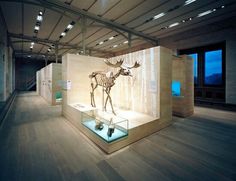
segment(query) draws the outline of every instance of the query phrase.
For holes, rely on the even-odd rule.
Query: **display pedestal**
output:
[[[125,102],[128,105],[132,105],[133,109],[116,108],[114,103],[115,111],[118,117],[120,117],[127,121],[128,125],[126,129],[123,127],[127,135],[119,135],[117,139],[108,141],[97,132],[94,129],[94,117],[89,115],[87,121],[92,121],[90,125],[83,122],[84,114],[89,107],[90,103],[90,80],[88,76],[91,72],[99,70],[107,70],[109,69],[101,58],[86,56],[68,54],[62,57],[62,81],[71,81],[71,88],[63,91],[62,113],[67,119],[71,123],[103,150],[107,153],[111,153],[120,149],[149,135],[171,124],[172,122],[172,100],[171,96],[172,66],[172,51],[163,47],[155,47],[153,48],[132,53],[123,57],[139,60],[144,60],[148,63],[153,62],[146,70],[148,64],[142,64],[144,65],[135,70],[138,74],[134,75],[136,81],[132,84],[137,86],[137,79],[143,81],[138,73],[143,73],[145,70],[146,75],[151,74],[150,70],[154,72],[153,75],[157,76],[154,83],[152,79],[142,83],[147,90],[145,100],[148,96],[153,95],[154,99],[151,105],[156,107],[153,111],[156,116],[149,115],[147,110],[141,110],[142,112],[135,110],[141,108],[136,105],[141,103],[136,100],[141,98],[134,95],[131,103]],[[102,89],[98,89],[95,94],[96,98],[102,98]],[[150,108],[150,102],[145,102],[144,99],[142,107],[146,108]],[[96,105],[102,105],[102,99],[96,99]],[[126,86],[127,82],[125,79],[122,86],[126,89],[131,88]],[[140,91],[144,87],[141,87],[131,91]],[[121,94],[126,90],[121,89]],[[111,95],[112,93],[115,88],[111,90]],[[110,121],[106,117],[105,120]],[[126,121],[122,122],[126,125]],[[126,96],[122,95],[123,99]]]
[[[173,95],[172,98],[173,102],[172,104],[173,114],[177,116],[183,117],[187,117],[192,115],[194,112],[194,89],[193,68],[193,59],[188,56],[184,55],[182,56],[176,57],[173,59],[172,70],[172,83],[175,82],[179,82],[180,84],[180,95]]]

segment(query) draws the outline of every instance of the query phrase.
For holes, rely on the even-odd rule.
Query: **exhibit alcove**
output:
[[[110,153],[115,151],[159,130],[164,127],[170,124],[172,120],[171,101],[171,77],[169,76],[172,72],[171,67],[172,51],[163,47],[156,47],[108,59],[109,63],[104,61],[104,59],[95,57],[69,54],[62,57],[62,78],[64,86],[63,91],[62,113],[74,126],[80,130],[95,143],[106,152]],[[97,72],[106,79],[115,75],[115,80],[112,86],[106,89],[108,87],[97,86],[91,78],[98,74]],[[129,71],[120,69],[122,63],[122,68],[129,67]],[[126,76],[131,72],[133,76]],[[123,71],[121,76],[119,71]],[[107,94],[106,90],[109,90],[109,94]],[[96,90],[92,91],[95,86]],[[94,101],[93,99],[92,94],[94,94]],[[113,112],[111,104],[114,108]],[[100,85],[106,85],[101,83]]]

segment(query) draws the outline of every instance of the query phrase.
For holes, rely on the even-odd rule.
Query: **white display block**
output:
[[[94,57],[78,55],[68,54],[62,57],[62,80],[64,81],[71,80],[71,89],[63,89],[62,113],[72,124],[80,130],[107,153],[113,152],[161,129],[172,123],[172,100],[171,96],[172,66],[172,51],[163,47],[155,47],[149,49],[136,52],[110,59],[111,63],[123,58],[126,65],[130,65],[137,61],[141,63],[141,67],[131,70],[133,75],[132,77],[119,76],[115,81],[116,84],[111,88],[111,93],[114,109],[118,117],[122,117],[128,120],[128,136],[110,143],[108,143],[101,139],[95,134],[86,128],[81,122],[82,116],[86,107],[90,109],[90,98],[91,84],[89,76],[93,71],[118,71],[109,67],[104,63],[104,59]],[[102,88],[98,88],[95,92],[95,100],[98,110],[102,110]],[[108,102],[108,113],[111,114],[111,110]]]
[[[61,64],[52,63],[47,66],[43,68],[39,71],[37,73],[37,77],[41,78],[39,79],[41,80],[37,81],[37,85],[35,86],[39,87],[39,95],[41,95],[48,103],[52,105],[56,105],[61,104],[62,99],[61,95],[62,95],[61,89],[62,90],[61,84],[62,80],[62,75]]]
[[[180,86],[180,95],[174,95],[172,99],[173,103],[172,104],[173,114],[177,116],[186,117],[191,116],[194,112],[194,88],[193,67],[193,59],[190,57],[186,55],[181,55],[183,56],[175,57],[173,58],[172,69],[172,81],[176,81],[179,82]]]

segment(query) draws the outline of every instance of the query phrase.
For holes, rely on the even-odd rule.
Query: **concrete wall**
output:
[[[28,83],[31,79],[35,79],[36,82],[36,72],[41,69],[41,68],[45,66],[45,62],[40,60],[36,60],[28,58],[25,59],[21,58],[17,58],[15,64],[16,62],[15,73],[15,81],[16,89],[22,91],[27,90],[27,81]]]
[[[9,46],[7,36],[7,31],[4,20],[3,20],[0,15],[0,102],[5,102],[14,90],[15,89],[14,84],[14,77],[13,79],[15,72],[15,60],[13,55],[13,51],[11,47]]]
[[[232,104],[236,104],[236,78],[235,80],[236,74],[236,45],[236,24],[235,26],[236,17],[226,22],[220,22],[216,23],[203,27],[198,28],[173,35],[166,38],[160,38],[160,45],[171,49],[175,52],[180,49],[185,49],[202,46],[217,43],[224,41],[226,42],[226,99],[226,103]]]
[[[231,40],[229,38],[226,43],[226,102],[232,104],[236,104],[236,40],[235,38]]]

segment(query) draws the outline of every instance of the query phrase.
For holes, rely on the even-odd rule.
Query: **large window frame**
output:
[[[222,92],[224,94],[224,98],[219,99],[221,101],[225,101],[225,69],[226,53],[225,48],[226,44],[225,42],[221,42],[213,45],[209,45],[200,47],[197,47],[189,49],[179,50],[178,52],[180,55],[187,54],[187,55],[196,53],[198,54],[197,67],[198,68],[197,73],[197,82],[198,83],[194,84],[195,93],[197,89],[197,91],[202,91],[203,95],[197,98],[201,98],[205,99],[208,96],[204,96],[204,94],[207,94],[207,92],[211,91],[212,93],[216,95],[214,99],[218,99],[216,93],[218,90],[218,92]],[[210,51],[214,51],[217,50],[222,50],[222,80],[221,84],[215,84],[217,85],[209,84],[205,84],[205,53]]]

